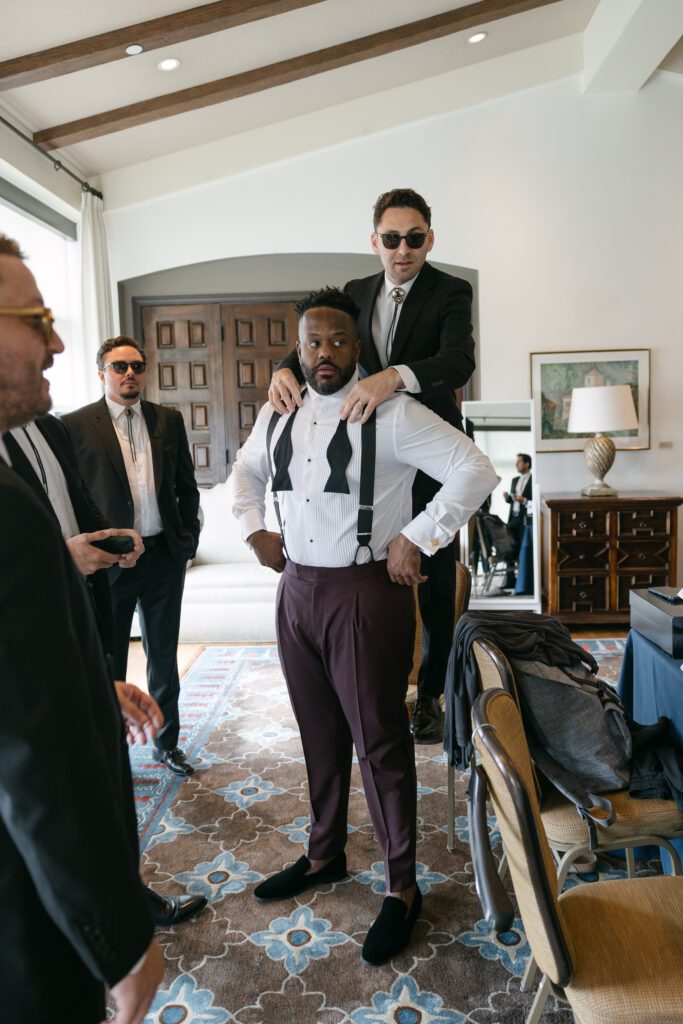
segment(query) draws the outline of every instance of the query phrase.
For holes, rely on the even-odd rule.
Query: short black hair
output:
[[[525,453],[518,453],[517,458],[523,459],[526,464],[531,468],[532,466],[532,458],[529,454]]]
[[[327,286],[319,290],[314,291],[298,302],[295,307],[297,314],[301,317],[309,310],[315,308],[329,308],[341,311],[349,315],[355,323],[360,313],[360,308],[347,293],[336,287]]]
[[[373,213],[373,225],[376,230],[386,210],[390,208],[412,208],[418,211],[428,226],[431,227],[431,209],[423,197],[411,188],[396,188],[380,195],[374,206]]]
[[[142,360],[145,360],[144,348],[136,341],[132,338],[125,336],[120,336],[107,340],[101,344],[97,352],[96,361],[98,369],[102,370],[104,367],[104,356],[116,348],[127,346],[135,348],[140,354]]]

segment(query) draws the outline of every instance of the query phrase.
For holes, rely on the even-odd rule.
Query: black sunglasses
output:
[[[103,365],[103,369],[112,368],[116,374],[123,375],[130,366],[134,374],[141,374],[145,372],[146,366],[146,362],[142,361],[134,361],[128,362],[119,360]]]
[[[378,233],[378,237],[381,238],[384,247],[390,250],[398,249],[403,238],[410,249],[418,249],[423,246],[427,237],[427,233],[418,231],[411,231],[404,236],[396,232]]]

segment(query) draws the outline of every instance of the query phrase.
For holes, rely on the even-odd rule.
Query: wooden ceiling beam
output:
[[[182,42],[322,2],[322,0],[218,0],[218,1],[41,51],[0,62],[0,89],[5,90],[35,83],[126,58],[125,47],[134,43],[142,45],[146,51]]]
[[[57,149],[183,113],[235,99],[436,39],[457,32],[484,25],[496,20],[559,2],[559,0],[481,0],[475,3],[435,16],[246,72],[83,118],[36,132],[33,140],[48,149]]]

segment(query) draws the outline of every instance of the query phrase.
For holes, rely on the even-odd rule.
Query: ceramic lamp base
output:
[[[612,466],[615,455],[615,445],[610,437],[599,434],[587,439],[584,448],[584,454],[587,467],[594,477],[593,483],[582,489],[582,494],[587,496],[616,495],[617,490],[604,482],[604,477]]]

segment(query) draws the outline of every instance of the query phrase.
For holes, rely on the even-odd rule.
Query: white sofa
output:
[[[187,571],[183,598],[179,642],[275,642],[274,606],[279,575],[259,564],[254,554],[241,539],[238,524],[232,513],[232,486],[229,478],[225,483],[199,491],[203,522],[197,554]],[[277,523],[269,494],[266,514],[268,528],[277,530]]]

